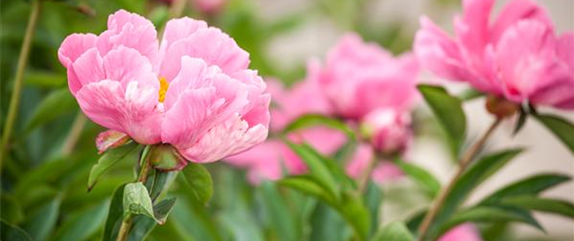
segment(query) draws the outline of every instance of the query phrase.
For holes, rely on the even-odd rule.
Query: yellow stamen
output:
[[[159,95],[159,102],[161,102],[163,103],[165,99],[165,96],[169,86],[169,84],[166,80],[165,77],[160,77],[159,80],[160,84]]]

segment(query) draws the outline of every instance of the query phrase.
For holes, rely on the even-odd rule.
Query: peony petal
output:
[[[139,86],[137,81],[130,82],[125,90],[118,81],[108,80],[103,80],[98,82],[88,84],[78,91],[76,96],[81,109],[91,120],[100,125],[109,129],[127,134],[138,143],[143,144],[157,144],[160,140],[161,114],[156,108],[158,101],[158,95],[157,90],[151,87]]]
[[[190,161],[200,163],[206,163],[216,161],[231,155],[237,154],[250,148],[262,142],[267,138],[268,130],[264,125],[259,125],[249,128],[247,122],[241,119],[239,115],[237,114],[224,122],[210,129],[197,143],[190,147],[185,149],[180,149],[180,153]]]
[[[58,56],[59,60],[63,66],[67,68],[89,49],[94,47],[97,39],[97,36],[93,34],[72,34],[67,37],[62,43],[58,51]]]
[[[120,146],[124,144],[128,141],[130,140],[129,136],[121,132],[111,130],[100,132],[96,138],[96,146],[100,154],[104,153],[107,149],[114,148]]]
[[[105,72],[103,66],[103,60],[100,56],[97,49],[92,48],[79,57],[76,61],[72,63],[71,68],[68,68],[69,86],[73,94],[76,94],[83,86],[100,81],[105,79]]]
[[[513,0],[508,3],[502,10],[494,23],[492,27],[492,33],[491,40],[493,43],[497,43],[502,35],[503,35],[505,30],[519,21],[528,19],[531,20],[536,20],[546,24],[549,28],[553,28],[552,22],[544,9],[536,4],[534,1],[528,0]]]
[[[481,237],[479,236],[479,232],[474,225],[470,224],[463,224],[454,228],[449,231],[439,239],[437,240],[440,241],[482,241]]]
[[[189,18],[187,17],[177,19],[173,19],[167,22],[165,28],[163,36],[161,43],[160,52],[165,54],[165,51],[174,43],[179,40],[184,39],[192,35],[196,32],[201,29],[206,29],[208,26],[206,22]]]
[[[135,49],[134,49],[121,46],[109,52],[104,56],[102,64],[105,71],[105,79],[114,80],[121,82],[124,89],[127,88],[128,82],[137,81],[140,87],[149,86],[159,91],[159,82],[156,76],[153,72],[151,63]]]

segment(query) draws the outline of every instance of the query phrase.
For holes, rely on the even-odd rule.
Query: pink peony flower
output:
[[[401,153],[406,150],[412,138],[411,121],[410,113],[404,112],[398,112],[392,109],[378,109],[366,115],[362,122],[361,129],[363,135],[370,140],[374,149],[382,153],[390,155],[397,153]]]
[[[414,56],[408,53],[396,58],[383,49],[372,43],[365,43],[357,36],[353,34],[347,34],[329,53],[325,64],[322,68],[317,62],[310,63],[309,70],[310,80],[318,82],[320,88],[325,94],[336,115],[349,119],[358,120],[373,110],[380,108],[390,108],[399,111],[407,110],[412,106],[414,98],[417,94],[416,87],[416,78],[418,74],[418,65]]]
[[[360,144],[357,149],[352,158],[350,162],[347,163],[346,167],[346,171],[347,175],[356,179],[362,177],[374,156],[374,152],[373,147],[367,144]],[[376,160],[379,162],[372,172],[371,177],[374,182],[380,185],[388,181],[396,180],[404,174],[396,165],[391,162],[387,160]]]
[[[265,93],[266,85],[256,71],[248,69],[249,55],[236,44],[234,40],[216,28],[210,27],[204,22],[186,18],[172,20],[167,23],[161,44],[156,37],[157,33],[151,22],[138,15],[121,10],[109,16],[108,29],[98,36],[91,34],[72,34],[65,39],[57,53],[61,63],[67,68],[69,88],[77,100],[83,112],[94,122],[109,129],[126,134],[138,143],[147,145],[164,143],[174,146],[182,156],[193,162],[213,162],[230,155],[244,151],[265,140],[268,132],[270,95]]]
[[[471,224],[463,224],[454,228],[449,231],[438,240],[439,241],[482,241],[482,239],[479,235],[478,229],[477,231],[475,227],[475,226]]]
[[[285,174],[295,175],[304,173],[307,169],[304,163],[286,144],[279,140],[271,139],[258,146],[240,154],[226,158],[226,162],[231,164],[248,170],[248,178],[252,183],[257,184],[264,180],[278,180]],[[328,104],[322,97],[317,85],[313,82],[305,81],[295,84],[290,90],[286,90],[280,82],[276,81],[269,81],[269,90],[272,94],[275,105],[271,112],[271,130],[275,132],[281,132],[289,123],[302,115],[311,113],[318,114],[325,114],[328,110]],[[324,154],[332,154],[344,144],[346,140],[345,135],[338,131],[324,127],[316,127],[294,132],[287,136],[289,140],[296,143],[301,143],[306,142]]]
[[[515,0],[506,5],[494,21],[489,21],[494,0],[464,0],[464,16],[454,18],[455,37],[451,38],[426,17],[421,18],[421,28],[416,35],[414,48],[421,64],[436,74],[446,79],[469,82],[476,89],[493,95],[500,96],[517,103],[528,101],[533,104],[547,105],[567,109],[574,109],[574,34],[570,32],[556,37],[553,26],[545,11],[531,0]]]

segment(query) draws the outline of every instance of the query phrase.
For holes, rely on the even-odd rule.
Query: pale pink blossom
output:
[[[410,112],[398,112],[392,109],[378,109],[367,114],[361,123],[361,132],[364,136],[364,137],[369,139],[373,148],[379,152],[390,155],[398,153],[403,153],[408,147],[412,139],[411,120]]]
[[[474,225],[470,224],[463,224],[454,228],[449,231],[439,239],[437,240],[440,241],[482,241],[482,238],[480,236],[478,231]]]
[[[249,179],[252,183],[256,184],[264,180],[277,180],[281,178],[286,174],[291,175],[304,174],[307,170],[306,165],[284,142],[276,139],[271,139],[247,151],[237,155],[226,158],[226,162],[241,168],[247,169]],[[279,81],[268,81],[269,85],[269,92],[273,95],[274,106],[271,111],[271,130],[276,133],[280,133],[288,124],[304,114],[326,114],[329,110],[329,106],[322,96],[315,82],[303,81],[295,84],[292,88],[287,90]],[[295,143],[307,143],[323,154],[332,154],[337,150],[345,143],[346,139],[344,134],[338,131],[324,127],[313,127],[291,133],[287,135],[287,139]]]
[[[467,82],[480,91],[497,96],[502,96],[511,101],[518,103],[527,101],[536,105],[545,105],[574,110],[574,36],[572,32],[566,33],[559,36],[555,33],[553,25],[545,10],[531,0],[515,0],[507,4],[493,21],[489,21],[494,0],[463,0],[464,14],[454,18],[454,37],[451,37],[426,17],[421,17],[421,28],[416,35],[414,48],[421,64],[436,74],[447,79]]]
[[[161,44],[158,40],[156,30],[150,21],[138,15],[121,10],[109,16],[108,29],[98,36],[91,34],[72,34],[65,39],[57,53],[61,63],[67,68],[69,88],[77,100],[83,112],[94,122],[109,129],[126,134],[140,144],[171,144],[186,159],[193,162],[213,162],[230,155],[244,151],[265,140],[268,132],[270,95],[265,93],[266,85],[256,71],[248,69],[249,55],[236,44],[234,40],[217,28],[208,27],[206,23],[188,18],[174,19],[167,23]]]
[[[356,179],[361,177],[366,174],[366,170],[372,161],[376,161],[377,163],[371,174],[371,179],[376,183],[380,185],[386,182],[390,181],[395,180],[403,176],[403,172],[393,163],[389,160],[373,160],[375,153],[372,146],[365,144],[360,144],[357,149],[352,158],[351,161],[346,164],[346,171],[347,175]]]
[[[324,65],[322,66],[317,62],[310,63],[308,70],[310,80],[315,81],[320,85],[320,90],[324,93],[332,108],[335,115],[352,120],[358,120],[373,110],[380,108],[391,108],[400,111],[408,110],[412,105],[417,93],[415,86],[418,73],[418,65],[415,57],[409,53],[404,54],[397,58],[393,57],[390,53],[373,43],[365,43],[356,34],[347,34],[339,42],[328,54]]]

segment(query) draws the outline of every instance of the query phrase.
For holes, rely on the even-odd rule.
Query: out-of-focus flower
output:
[[[367,114],[361,123],[361,132],[364,138],[367,138],[371,143],[374,149],[377,151],[387,155],[391,155],[397,153],[401,153],[406,150],[412,138],[411,123],[410,113],[406,112],[398,112],[392,109],[378,109]]]
[[[346,166],[346,173],[350,176],[354,178],[360,178],[364,175],[366,170],[368,167],[370,162],[372,162],[375,154],[373,147],[367,144],[360,144],[358,147],[351,160]],[[404,174],[395,164],[388,160],[376,160],[378,163],[374,168],[371,175],[372,180],[376,183],[380,185],[388,181],[396,180]]]
[[[230,155],[244,151],[266,139],[268,131],[270,94],[264,93],[266,86],[255,70],[248,70],[249,56],[230,37],[216,28],[208,27],[206,23],[188,18],[175,19],[168,22],[160,45],[157,38],[157,33],[151,22],[141,16],[121,10],[109,16],[107,30],[97,36],[93,34],[72,34],[66,38],[59,49],[58,56],[62,64],[67,68],[69,88],[77,100],[83,112],[94,122],[109,129],[126,134],[140,144],[170,144],[186,159],[193,162],[213,162]]]
[[[482,239],[479,235],[479,233],[477,229],[471,224],[463,224],[454,228],[449,231],[438,240],[439,241],[482,241]]]
[[[203,13],[212,14],[217,12],[221,10],[225,5],[228,1],[229,0],[182,0],[184,1],[188,1],[199,11]],[[158,0],[160,1],[169,4],[173,4],[176,0]]]
[[[231,164],[248,170],[248,177],[251,182],[256,184],[263,180],[276,180],[281,178],[285,174],[295,175],[304,173],[307,169],[303,161],[282,141],[271,139],[258,146],[240,154],[226,158],[226,162]],[[280,82],[276,81],[268,81],[269,85],[269,90],[273,96],[274,106],[271,111],[271,131],[279,133],[292,121],[305,114],[325,114],[329,112],[329,106],[322,96],[315,82],[305,81],[300,82],[294,85],[290,90],[286,90]],[[301,143],[305,142],[317,149],[320,153],[327,154],[331,154],[343,145],[346,140],[345,135],[338,131],[324,127],[315,127],[290,133],[286,138],[295,143]]]
[[[543,9],[530,0],[515,0],[506,5],[493,23],[489,21],[494,0],[464,0],[464,16],[454,18],[455,37],[451,38],[428,18],[421,18],[421,27],[416,36],[414,48],[422,65],[441,77],[453,80],[469,82],[475,89],[497,96],[501,96],[516,103],[528,102],[537,105],[546,105],[566,109],[574,109],[574,38],[574,34],[571,32],[556,36],[553,25]]]
[[[318,62],[310,63],[308,72],[311,80],[317,81],[332,107],[335,114],[341,117],[354,120],[359,120],[371,111],[380,108],[404,111],[411,107],[417,93],[415,86],[418,73],[418,65],[416,59],[412,54],[408,53],[396,58],[385,50],[372,43],[365,43],[357,36],[353,34],[348,34],[329,52],[326,62],[322,68]]]

